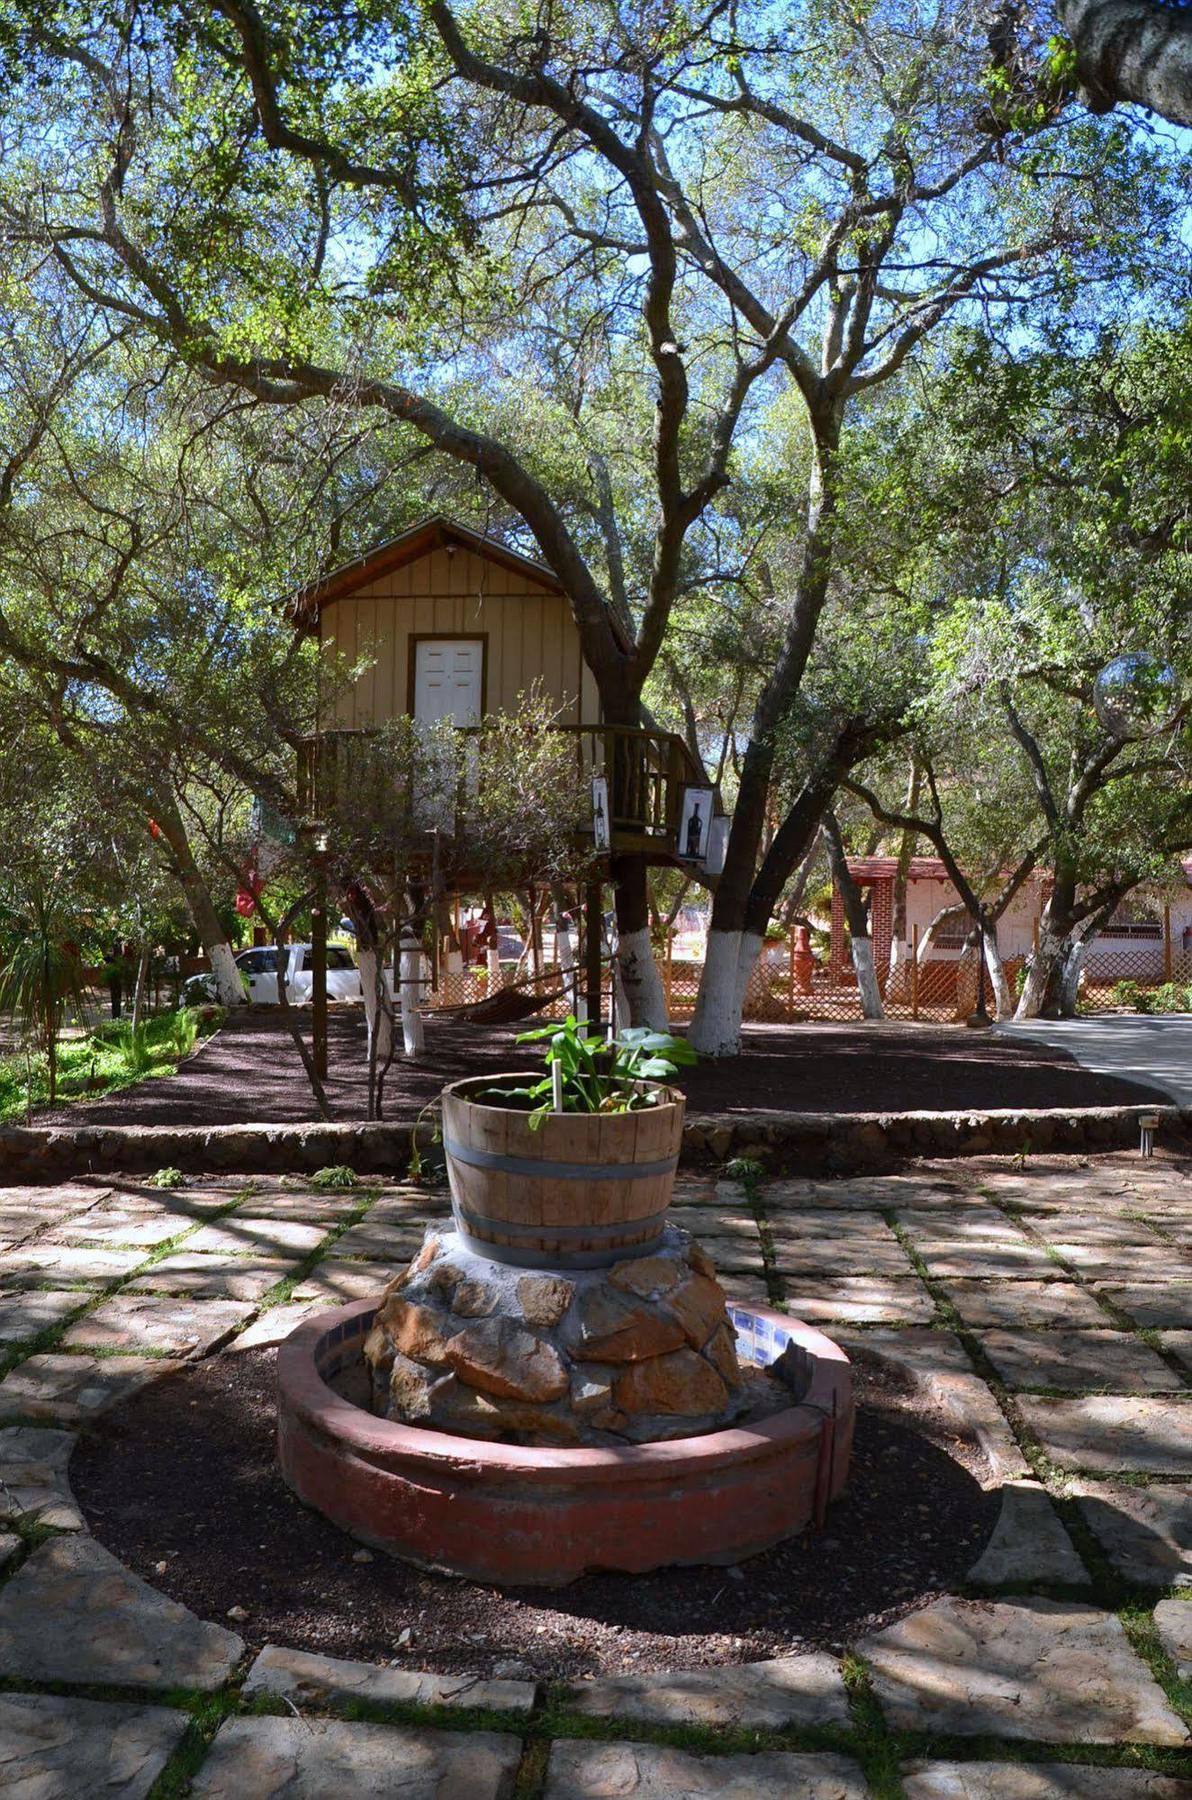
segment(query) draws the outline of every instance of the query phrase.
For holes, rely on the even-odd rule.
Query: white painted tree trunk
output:
[[[654,957],[648,927],[620,934],[616,966],[619,973],[626,1015],[618,1022],[662,1031],[669,1029],[663,982]]]
[[[995,1017],[1000,1020],[1006,1020],[1012,1016],[1014,1005],[994,929],[989,929],[986,934],[985,942],[986,964],[993,993]]]
[[[208,946],[208,955],[211,963],[217,998],[221,1005],[229,1008],[243,1005],[246,1001],[242,980],[229,943],[224,942]]]
[[[1044,917],[1040,924],[1039,945],[1030,962],[1025,983],[1014,1016],[1020,1020],[1040,1016],[1050,984],[1057,970],[1065,960],[1065,940],[1050,928],[1045,909]]]
[[[425,1042],[421,1008],[422,990],[422,947],[418,939],[411,934],[402,933],[400,956],[401,1016],[404,1049],[407,1056],[418,1056],[423,1051]]]
[[[740,1054],[742,1014],[747,988],[764,942],[757,933],[711,930],[707,936],[703,971],[693,1019],[687,1038],[699,1054],[710,1057],[726,1057]]]
[[[895,936],[891,942],[888,979],[886,993],[892,1003],[904,1004],[909,1002],[911,994],[910,968],[912,959],[910,948],[901,937]]]
[[[856,975],[863,1016],[869,1020],[882,1020],[885,1016],[874,963],[872,940],[867,936],[853,935],[850,940],[852,961]]]
[[[1071,946],[1064,968],[1060,988],[1060,1009],[1062,1018],[1076,1017],[1081,981],[1089,940],[1083,936]]]
[[[488,992],[494,992],[501,987],[502,975],[499,944],[490,944],[487,948],[487,966]]]
[[[375,1058],[377,1066],[383,1067],[390,1057],[392,1045],[392,985],[388,970],[383,973],[383,991],[388,999],[388,1006],[380,1000],[381,986],[378,964],[378,953],[374,948],[359,949],[358,958],[370,1049],[375,1041]]]

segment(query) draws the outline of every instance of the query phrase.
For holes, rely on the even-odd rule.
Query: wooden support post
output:
[[[585,903],[585,972],[589,1029],[593,1032],[599,1031],[602,1018],[602,888],[600,883],[594,882],[587,885]]]
[[[1170,905],[1165,903],[1163,913],[1164,976],[1164,981],[1169,984],[1172,979],[1173,967]]]
[[[912,1019],[917,1020],[919,1016],[919,939],[920,929],[919,924],[914,922],[912,932],[911,994]]]
[[[311,910],[312,1030],[312,1060],[315,1074],[319,1080],[326,1080],[328,1067],[327,970],[327,880],[323,854],[316,849],[316,861],[314,899]]]

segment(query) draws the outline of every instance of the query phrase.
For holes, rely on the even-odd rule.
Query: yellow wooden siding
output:
[[[566,598],[539,587],[529,578],[457,547],[452,556],[441,548],[379,578],[353,594],[326,603],[321,613],[321,638],[331,651],[353,663],[364,658],[370,665],[334,704],[329,722],[349,729],[383,722],[408,710],[411,641],[418,635],[486,636],[486,704],[489,711],[512,709],[537,678],[561,710],[560,723],[598,722],[599,708],[594,678],[582,661],[578,633]]]

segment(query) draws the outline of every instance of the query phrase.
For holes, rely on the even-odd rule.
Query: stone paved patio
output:
[[[225,1177],[160,1192],[135,1178],[0,1190],[0,1767],[0,1792],[44,1800],[160,1800],[185,1793],[253,1800],[402,1795],[404,1800],[699,1800],[1178,1800],[1192,1796],[1192,1231],[1192,1171],[1120,1155],[1099,1160],[949,1161],[882,1178],[740,1182],[683,1176],[675,1194],[682,1223],[706,1237],[731,1293],[787,1307],[831,1332],[851,1351],[893,1359],[979,1433],[1004,1485],[1001,1522],[964,1588],[833,1656],[822,1651],[745,1665],[545,1686],[479,1661],[473,1677],[429,1674],[409,1646],[382,1667],[269,1645],[254,1657],[225,1620],[202,1621],[139,1580],[86,1533],[66,1473],[75,1432],[133,1389],[193,1359],[277,1342],[310,1310],[376,1292],[445,1211],[442,1197],[382,1181],[330,1195],[291,1179]]]

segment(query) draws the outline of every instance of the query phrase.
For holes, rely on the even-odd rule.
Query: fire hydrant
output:
[[[794,932],[794,941],[791,957],[791,965],[795,992],[801,995],[810,995],[812,991],[812,978],[815,965],[815,959],[810,944],[809,928],[805,925],[797,925]]]

